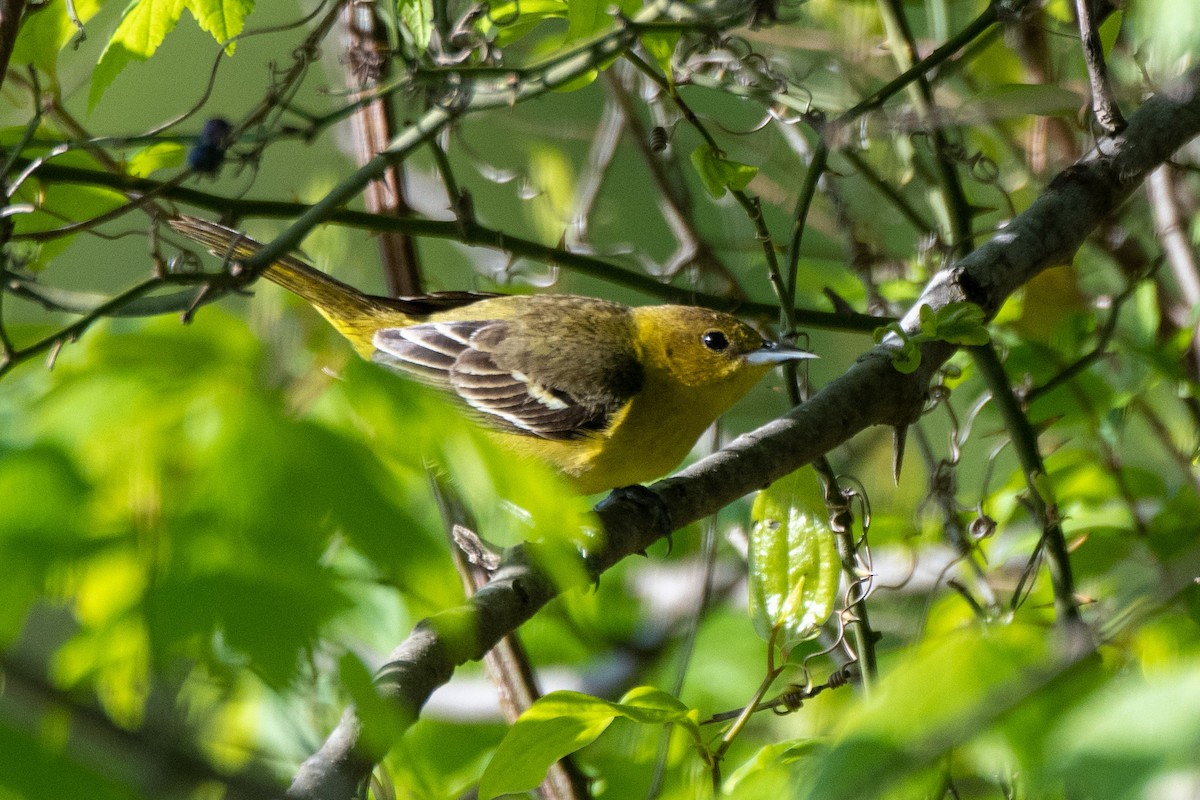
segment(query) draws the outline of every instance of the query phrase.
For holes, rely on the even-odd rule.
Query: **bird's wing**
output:
[[[503,320],[433,322],[376,331],[374,361],[417,377],[436,386],[451,390],[494,428],[547,439],[574,439],[601,431],[640,386],[640,367],[634,357],[597,363],[592,359],[568,359],[572,372],[559,376],[547,369],[513,339],[521,337],[520,326]],[[558,344],[570,350],[570,342]]]

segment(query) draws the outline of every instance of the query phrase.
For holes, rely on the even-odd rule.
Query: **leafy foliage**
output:
[[[668,693],[649,687],[636,687],[615,703],[575,692],[555,692],[538,699],[523,713],[506,735],[480,781],[480,795],[487,800],[501,795],[533,789],[544,780],[548,769],[555,762],[595,741],[617,717],[622,717],[644,725],[682,725],[696,741],[701,737],[694,710],[689,709]]]
[[[920,344],[930,341],[942,341],[957,345],[985,345],[991,340],[985,324],[985,314],[979,306],[968,302],[951,302],[935,310],[923,303],[918,309],[919,331],[911,336],[899,323],[891,323],[876,330],[874,337],[877,344],[888,341],[889,334],[899,341],[891,350],[891,358],[896,369],[905,374],[914,373],[921,363]]]
[[[746,188],[757,172],[756,168],[726,158],[723,154],[706,145],[701,145],[691,152],[691,161],[702,181],[705,188],[713,199],[720,199],[728,190],[740,191]]]

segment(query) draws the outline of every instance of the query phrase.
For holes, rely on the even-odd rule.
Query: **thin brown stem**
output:
[[[376,16],[375,4],[355,0],[346,5],[342,14],[347,36],[347,82],[356,89],[355,99],[387,79],[391,62],[386,36]],[[380,234],[376,238],[388,293],[393,296],[415,296],[422,292],[421,272],[414,238],[403,232],[393,231]],[[397,132],[389,97],[378,97],[356,110],[351,119],[357,164],[361,167],[386,149]],[[405,177],[403,164],[391,164],[364,189],[364,203],[371,213],[404,217],[411,215],[412,211],[405,194]]]
[[[1092,98],[1092,109],[1097,122],[1107,135],[1115,135],[1125,128],[1126,122],[1115,100],[1109,78],[1095,14],[1094,0],[1074,0],[1084,58],[1087,68]]]

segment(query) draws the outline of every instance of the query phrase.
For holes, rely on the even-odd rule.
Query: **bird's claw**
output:
[[[672,539],[672,534],[675,528],[672,516],[662,499],[656,492],[642,485],[631,485],[613,489],[609,496],[602,501],[600,506],[615,502],[628,501],[634,504],[644,511],[651,519],[654,526],[660,536],[667,540],[667,554],[671,552],[673,544]],[[645,551],[641,550],[640,554],[645,556]]]

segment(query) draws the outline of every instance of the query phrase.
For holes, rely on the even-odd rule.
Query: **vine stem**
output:
[[[770,688],[785,668],[774,664],[774,636],[771,640],[768,644],[768,669],[762,681],[740,713],[722,737],[721,743],[713,753],[711,759],[712,786],[715,795],[719,793],[721,780],[721,763],[730,746],[745,727]]]

